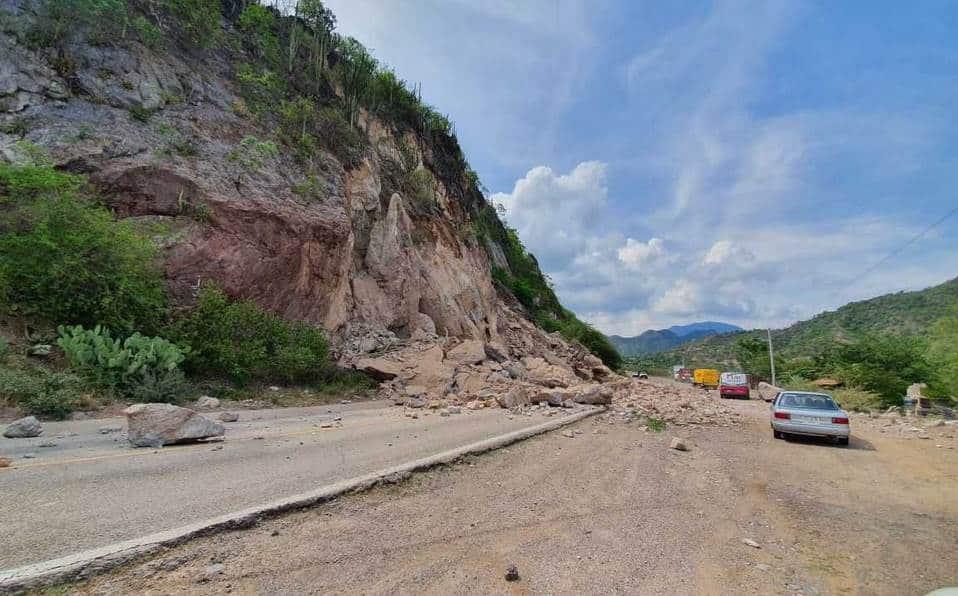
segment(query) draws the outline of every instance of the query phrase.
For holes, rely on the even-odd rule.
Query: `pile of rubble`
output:
[[[674,426],[693,425],[706,425],[729,426],[740,422],[740,415],[723,402],[715,399],[715,394],[690,386],[665,382],[631,379],[625,379],[610,384],[613,394],[612,411],[623,418],[634,418],[638,417],[661,420]]]
[[[381,353],[361,355],[349,360],[348,365],[365,372],[380,382],[380,396],[411,408],[437,408],[455,404],[470,409],[497,407],[513,409],[544,403],[550,406],[571,408],[576,404],[610,404],[613,392],[607,382],[620,379],[596,357],[580,346],[567,344],[558,334],[546,334],[528,322],[517,317],[511,319],[495,341],[419,336],[397,343]]]

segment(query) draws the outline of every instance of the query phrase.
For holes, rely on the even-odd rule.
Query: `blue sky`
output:
[[[958,4],[951,2],[808,2],[781,0],[710,2],[615,0],[326,0],[337,15],[341,32],[356,37],[406,80],[422,84],[423,98],[450,115],[471,164],[552,279],[564,304],[607,333],[631,334],[693,320],[718,319],[746,326],[780,326],[848,302],[888,292],[925,287],[958,276],[958,215],[864,278],[858,275],[958,205]]]

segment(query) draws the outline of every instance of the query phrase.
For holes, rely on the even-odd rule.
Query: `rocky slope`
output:
[[[386,381],[384,390],[399,395],[479,398],[484,390],[503,390],[509,383],[541,387],[569,387],[607,378],[611,372],[585,350],[531,324],[524,308],[491,278],[491,266],[506,267],[502,247],[473,233],[483,198],[468,190],[466,170],[450,171],[441,146],[409,131],[403,132],[361,111],[357,127],[365,138],[361,159],[346,160],[329,151],[318,151],[307,168],[280,142],[278,151],[258,151],[275,131],[246,112],[235,75],[236,49],[204,50],[171,43],[157,51],[133,40],[95,46],[80,40],[69,47],[70,65],[55,70],[50,50],[30,48],[9,29],[0,33],[0,159],[14,162],[33,159],[39,149],[60,169],[85,174],[119,217],[135,219],[161,243],[169,291],[177,304],[189,304],[201,283],[214,282],[232,296],[249,298],[284,317],[309,321],[326,329],[343,364],[359,366]],[[428,206],[390,184],[391,167],[402,162],[412,172],[426,173]],[[6,0],[0,6],[18,19],[30,20],[21,2]],[[224,19],[221,24],[228,34],[235,25]]]

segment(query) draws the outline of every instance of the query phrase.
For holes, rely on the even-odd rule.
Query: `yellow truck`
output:
[[[693,385],[709,389],[715,389],[719,386],[720,372],[715,369],[695,369],[693,375]]]

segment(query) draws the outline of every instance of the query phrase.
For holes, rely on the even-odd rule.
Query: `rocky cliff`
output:
[[[515,379],[526,375],[518,369],[503,372],[503,365],[517,363],[545,386],[568,386],[610,374],[596,357],[531,323],[526,309],[491,276],[493,265],[508,269],[504,248],[476,230],[485,203],[466,167],[448,157],[459,149],[453,138],[424,134],[386,122],[367,110],[358,110],[354,127],[361,138],[353,155],[335,149],[336,138],[323,138],[307,158],[277,135],[277,121],[252,112],[237,76],[237,64],[256,53],[235,42],[208,49],[172,40],[152,49],[134,37],[95,43],[80,35],[52,48],[30,43],[24,31],[35,17],[27,2],[0,2],[6,12],[0,50],[0,160],[20,161],[42,155],[64,170],[87,175],[119,218],[135,218],[162,246],[168,288],[176,303],[189,304],[201,284],[214,281],[232,296],[249,298],[284,317],[309,321],[326,328],[343,363],[357,365],[379,376],[395,392],[399,381],[441,396],[471,382],[459,375],[463,367],[488,366],[474,373]],[[392,370],[385,362],[406,350],[421,356],[424,371]],[[221,15],[219,26],[227,37],[236,33],[236,23]],[[333,85],[324,92],[334,100],[344,92]],[[460,344],[469,357],[455,356]]]

